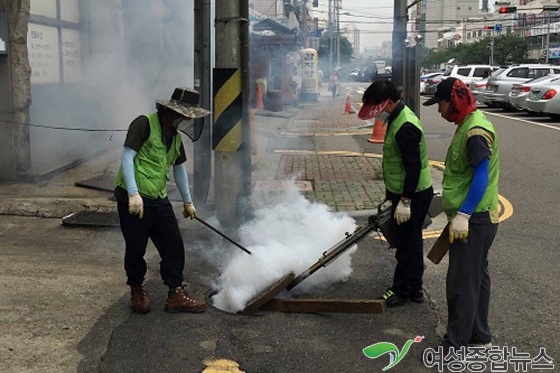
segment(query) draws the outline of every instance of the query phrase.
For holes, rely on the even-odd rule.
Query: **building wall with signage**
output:
[[[169,98],[175,86],[193,86],[193,3],[180,0],[31,0],[26,35],[31,97],[28,123],[11,123],[27,128],[30,163],[17,171],[31,177],[38,177],[88,159],[109,149],[121,149],[129,123],[138,115],[153,111],[156,99]],[[12,90],[27,89],[15,86]],[[23,4],[27,1],[15,0]]]

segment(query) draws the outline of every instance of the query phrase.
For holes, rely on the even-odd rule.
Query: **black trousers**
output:
[[[411,217],[408,221],[397,226],[397,233],[398,239],[396,253],[395,255],[397,262],[393,278],[393,283],[391,288],[397,296],[404,299],[408,299],[412,291],[422,289],[424,268],[423,249],[422,227],[430,206],[433,195],[433,189],[429,187],[429,191],[423,191],[411,199]],[[393,206],[393,214],[401,197],[390,196]]]
[[[488,253],[497,232],[498,224],[491,223],[488,213],[478,213],[472,215],[469,221],[469,232],[467,240],[454,243],[450,245],[449,254],[449,264],[446,282],[446,290],[448,310],[448,324],[447,331],[444,337],[443,346],[458,348],[466,346],[470,343],[489,343],[492,339],[488,318],[491,285],[488,267]]]
[[[143,284],[148,266],[144,258],[149,238],[151,239],[157,249],[161,259],[160,264],[160,274],[164,283],[170,287],[178,287],[182,285],[185,260],[184,244],[180,233],[176,217],[170,203],[154,206],[144,206],[144,214],[142,220],[136,215],[131,215],[128,211],[128,203],[118,200],[118,210],[121,230],[125,241],[125,251],[124,266],[127,277],[127,284],[133,286]]]

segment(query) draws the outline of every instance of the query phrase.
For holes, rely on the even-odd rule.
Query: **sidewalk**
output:
[[[260,111],[255,115],[253,154],[253,170],[252,177],[255,192],[273,192],[283,188],[283,181],[294,179],[307,199],[326,204],[336,211],[344,211],[354,216],[372,215],[373,210],[384,197],[384,186],[382,178],[381,163],[382,144],[371,144],[367,142],[372,129],[354,114],[343,114],[346,94],[333,98],[324,92],[317,102],[302,104],[299,108],[291,107],[280,113]],[[111,192],[75,186],[75,182],[98,176],[109,178],[119,169],[120,147],[38,184],[0,184],[0,214],[7,215],[50,217],[62,217],[81,210],[107,212],[115,210],[115,203],[109,199]],[[433,173],[436,189],[441,172],[435,168]],[[354,92],[354,101],[359,96]],[[191,184],[197,181],[191,177]],[[354,105],[356,111],[360,108]]]

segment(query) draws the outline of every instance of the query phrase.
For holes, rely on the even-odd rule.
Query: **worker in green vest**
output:
[[[410,302],[421,303],[425,300],[422,287],[424,270],[422,229],[433,195],[432,183],[423,127],[419,119],[401,100],[401,95],[394,84],[388,81],[376,81],[369,86],[363,96],[363,105],[358,115],[363,120],[374,119],[386,123],[387,127],[384,140],[382,167],[387,199],[393,203],[393,214],[397,225],[396,264],[392,285],[379,299],[384,299],[388,308],[405,305]]]
[[[425,102],[424,105],[438,104],[438,111],[444,119],[458,125],[447,153],[443,183],[442,203],[449,222],[449,263],[446,287],[448,311],[448,321],[447,330],[442,343],[444,354],[448,354],[450,350],[475,345],[490,348],[492,340],[492,336],[488,321],[490,294],[490,280],[488,268],[488,252],[497,233],[498,219],[499,142],[496,132],[492,124],[481,111],[477,110],[475,101],[467,86],[459,79],[449,78],[439,83],[433,98]]]
[[[188,88],[176,88],[170,100],[156,100],[157,112],[139,116],[130,124],[124,145],[120,168],[116,178],[116,187],[114,192],[117,202],[121,230],[125,240],[125,252],[124,265],[127,277],[127,283],[131,289],[131,302],[132,310],[138,313],[146,313],[150,311],[150,300],[143,284],[147,269],[144,257],[149,238],[153,242],[161,258],[160,273],[163,283],[169,287],[168,296],[165,306],[165,312],[184,312],[195,313],[204,311],[206,307],[204,302],[194,300],[187,293],[183,284],[183,271],[185,263],[184,244],[172,206],[167,195],[167,183],[169,179],[169,171],[172,166],[175,181],[183,202],[183,215],[192,219],[197,215],[190,193],[187,174],[184,166],[186,155],[179,131],[184,133],[193,141],[197,141],[202,129],[194,119],[206,116],[210,112],[199,107],[199,92]]]

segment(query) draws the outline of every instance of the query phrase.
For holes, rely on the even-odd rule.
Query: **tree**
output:
[[[460,44],[454,47],[439,51],[433,51],[423,50],[421,62],[423,67],[436,67],[454,57],[463,64],[488,64],[490,60],[492,40],[492,37],[487,37],[471,44]],[[500,35],[494,38],[494,64],[498,65],[524,62],[527,56],[528,50],[528,44],[526,39],[512,35]]]
[[[340,35],[340,58],[341,64],[346,64],[350,62],[352,57],[354,53],[352,45],[348,39],[345,35]],[[320,41],[318,53],[319,60],[324,62],[328,64],[330,54],[329,49],[330,39],[328,34],[324,34],[321,38]],[[336,51],[333,51],[333,58],[336,58]],[[333,61],[333,65],[336,64],[336,60]]]

